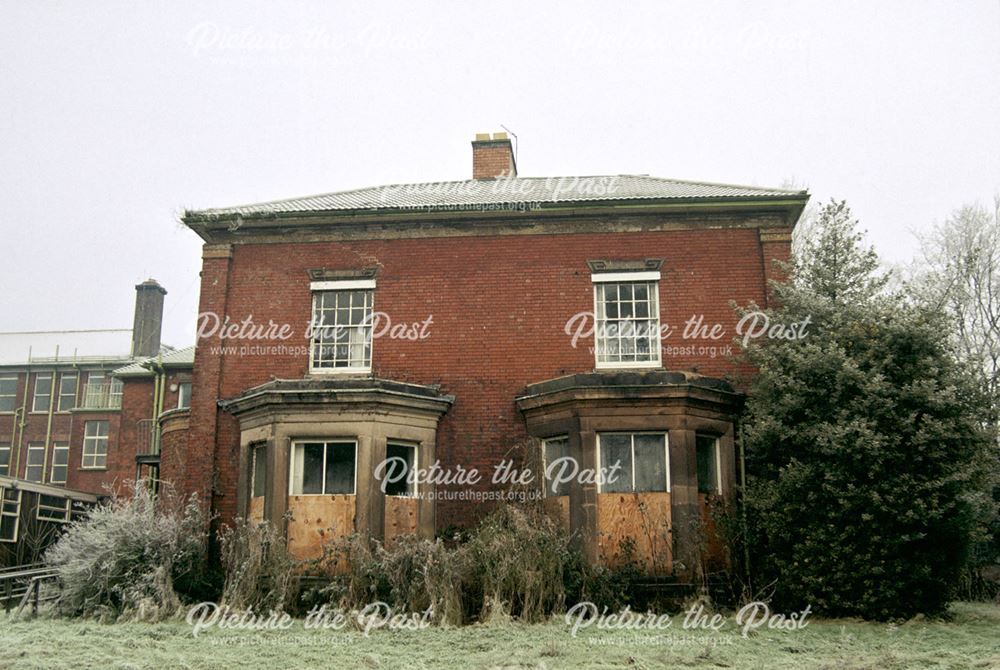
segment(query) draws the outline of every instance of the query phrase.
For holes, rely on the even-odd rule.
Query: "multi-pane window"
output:
[[[53,376],[51,373],[39,373],[35,375],[35,383],[32,410],[34,412],[47,412],[51,408]]]
[[[266,495],[266,475],[267,471],[266,452],[266,445],[260,445],[251,448],[252,466],[252,480],[251,485],[252,497],[262,497]]]
[[[355,482],[356,443],[352,441],[309,441],[293,444],[290,485],[292,495],[314,494],[355,494]]]
[[[109,380],[103,372],[89,372],[83,395],[83,407],[91,409],[113,409],[120,408],[123,388],[122,380],[115,378]]]
[[[553,481],[552,475],[558,477],[563,473],[572,473],[575,469],[571,467],[564,470],[565,459],[570,458],[569,447],[569,441],[567,435],[544,440],[543,446],[545,485],[545,496],[556,496],[569,495],[570,482],[560,479]]]
[[[0,378],[0,412],[11,412],[15,410],[16,406],[16,399],[17,375],[2,375]]]
[[[311,367],[313,371],[354,371],[365,372],[371,370],[374,288],[374,280],[336,281],[313,282],[313,303],[311,327],[312,344],[311,349]]]
[[[0,541],[5,542],[17,542],[21,500],[21,489],[0,489]]]
[[[609,273],[593,275],[595,299],[595,350],[597,367],[655,367],[660,365],[660,333],[658,287],[659,272],[636,272],[632,273]]]
[[[43,481],[45,454],[45,443],[29,443],[27,446],[27,453],[24,477],[27,481],[39,483]]]
[[[63,412],[68,411],[76,407],[77,382],[78,378],[77,373],[63,373],[60,377],[57,411]]]
[[[109,422],[105,420],[85,421],[82,461],[81,468],[106,468],[109,426]]]
[[[53,445],[52,463],[49,481],[53,484],[65,484],[67,480],[69,457],[69,445],[66,443],[57,443]]]
[[[178,408],[186,408],[190,407],[191,391],[192,386],[191,382],[183,382],[178,385]]]
[[[697,434],[696,441],[697,481],[699,493],[719,493],[721,489],[721,470],[720,463],[721,457],[718,438],[713,436]]]
[[[8,476],[10,472],[11,454],[11,444],[0,444],[0,475]]]
[[[416,479],[412,477],[414,470],[417,466],[417,449],[415,445],[389,442],[386,449],[386,468],[383,483],[386,495],[399,496],[414,496],[416,492]]]
[[[662,433],[602,433],[598,435],[600,466],[602,475],[598,490],[603,493],[634,492],[666,492],[670,490],[666,435]]]
[[[37,519],[62,523],[68,523],[73,517],[72,499],[41,494],[38,499],[37,508]]]

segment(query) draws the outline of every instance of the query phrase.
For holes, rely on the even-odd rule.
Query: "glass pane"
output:
[[[635,491],[640,492],[665,492],[667,479],[665,444],[665,437],[661,435],[634,435],[634,455],[636,463],[635,476]]]
[[[320,443],[307,443],[299,446],[303,453],[301,494],[322,494],[323,478],[323,451],[324,445]]]
[[[253,450],[253,484],[252,493],[253,497],[262,497],[265,495],[266,483],[266,447],[258,447]]]
[[[632,471],[631,438],[630,434],[601,434],[600,439],[600,450],[602,483],[600,488],[601,492],[628,492],[632,490]],[[615,464],[620,465],[612,474],[612,469]]]
[[[559,460],[568,458],[570,454],[569,442],[567,437],[547,439],[544,446],[545,488],[545,496],[556,496],[569,495],[571,481],[561,481],[574,472],[573,464],[563,461],[557,464]],[[560,478],[554,490],[549,474]],[[548,469],[552,463],[557,463],[552,469]]]
[[[407,482],[408,475],[413,471],[416,449],[411,445],[388,444],[386,452],[387,463],[384,475],[386,495],[394,495],[399,496],[412,495],[414,491],[414,485]]]
[[[354,494],[355,448],[354,443],[329,443],[327,447],[326,494]]]
[[[717,439],[711,436],[697,435],[696,441],[697,477],[698,491],[702,493],[716,493],[718,480],[716,451],[717,449]]]

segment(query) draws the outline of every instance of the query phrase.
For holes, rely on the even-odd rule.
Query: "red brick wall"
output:
[[[234,322],[252,315],[255,323],[290,323],[296,334],[284,346],[305,346],[303,333],[311,312],[308,269],[379,267],[374,309],[388,314],[394,324],[421,322],[433,315],[429,339],[416,341],[382,338],[374,342],[373,367],[376,376],[424,384],[438,384],[458,400],[440,424],[438,454],[444,466],[459,464],[489,473],[511,445],[526,437],[513,400],[526,384],[594,368],[592,336],[573,349],[563,327],[573,314],[593,311],[593,291],[587,260],[663,258],[660,283],[661,321],[677,329],[663,344],[684,347],[705,344],[723,347],[731,343],[736,321],[728,301],[764,303],[764,263],[757,229],[731,228],[612,234],[525,235],[234,246],[231,258],[207,258],[203,266],[201,311],[228,314]],[[216,508],[225,518],[235,512],[238,434],[236,420],[217,409],[215,402],[273,378],[299,378],[307,374],[308,355],[213,355],[211,347],[219,344],[218,337],[198,343],[186,486],[203,491],[211,490],[213,472],[210,450],[215,442]],[[663,357],[664,368],[721,376],[735,372],[727,359],[684,352]],[[696,314],[704,315],[705,324],[723,323],[728,335],[715,342],[681,339],[684,321]],[[438,526],[472,521],[479,511],[469,504],[439,502]],[[235,341],[235,346],[258,343]]]

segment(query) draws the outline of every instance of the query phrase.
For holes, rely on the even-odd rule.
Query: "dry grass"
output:
[[[761,632],[743,640],[733,629],[719,634],[677,631],[670,635],[648,632],[620,635],[588,629],[573,639],[561,618],[541,624],[500,623],[404,632],[376,631],[368,638],[356,631],[304,631],[300,625],[290,631],[247,634],[235,631],[209,630],[196,640],[185,623],[171,622],[156,624],[131,623],[111,625],[53,619],[0,624],[0,668],[23,669],[105,668],[110,669],[168,668],[249,669],[353,667],[364,668],[541,668],[739,668],[852,670],[866,668],[987,669],[1000,667],[1000,606],[962,603],[954,605],[952,621],[915,620],[898,626],[849,620],[814,620],[805,630],[794,632]]]

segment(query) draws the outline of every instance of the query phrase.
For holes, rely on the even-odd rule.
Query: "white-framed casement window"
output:
[[[13,412],[17,407],[16,391],[18,376],[15,374],[0,375],[0,413],[9,412]]]
[[[66,412],[75,408],[77,404],[76,400],[77,396],[78,375],[75,373],[62,373],[59,379],[59,390],[57,407],[57,411],[62,412]]]
[[[69,523],[73,517],[72,499],[41,494],[38,498],[36,516],[38,520],[62,523]]]
[[[373,309],[375,279],[357,280],[318,281],[310,283],[313,297],[311,327],[310,370],[317,373],[370,372],[372,357]]]
[[[178,401],[177,408],[186,408],[190,407],[192,383],[190,382],[183,382],[178,384]]]
[[[354,495],[356,488],[356,467],[357,443],[352,440],[303,440],[292,444],[290,476],[290,487],[291,495],[336,494]]]
[[[389,441],[386,447],[386,465],[382,472],[382,483],[386,495],[395,496],[412,497],[416,495],[417,490],[416,477],[412,475],[417,467],[417,445],[408,443]]]
[[[718,437],[702,434],[696,434],[697,485],[699,493],[720,494],[722,490],[720,441]]]
[[[52,396],[53,377],[52,373],[37,373],[35,376],[35,382],[32,408],[32,412],[48,412],[51,406]]]
[[[0,475],[9,476],[11,460],[11,444],[0,444]]]
[[[40,483],[43,481],[45,454],[45,444],[41,442],[29,442],[27,446],[27,451],[24,475],[24,479],[31,482]]]
[[[666,433],[598,433],[598,470],[601,474],[598,484],[600,493],[655,492],[670,492],[668,441]]]
[[[252,497],[264,497],[266,493],[267,456],[266,445],[262,444],[251,447],[251,493]]]
[[[592,274],[595,305],[595,352],[597,368],[659,367],[661,363],[660,344],[659,298],[658,291],[660,274],[657,270],[638,272],[612,272]]]
[[[572,473],[574,468],[564,469],[565,459],[570,458],[570,448],[568,436],[564,435],[545,439],[542,444],[543,454],[543,469],[545,485],[544,496],[551,497],[569,495],[570,483],[561,479],[553,481],[552,475],[558,476],[563,472]]]
[[[18,537],[18,533],[22,492],[20,489],[12,489],[0,488],[0,542],[16,542]]]
[[[53,447],[51,468],[49,482],[53,484],[65,484],[67,480],[69,459],[69,443],[55,443]]]
[[[108,443],[109,425],[108,420],[97,420],[93,421],[86,421],[85,426],[81,468],[86,469],[101,469],[106,467]]]

